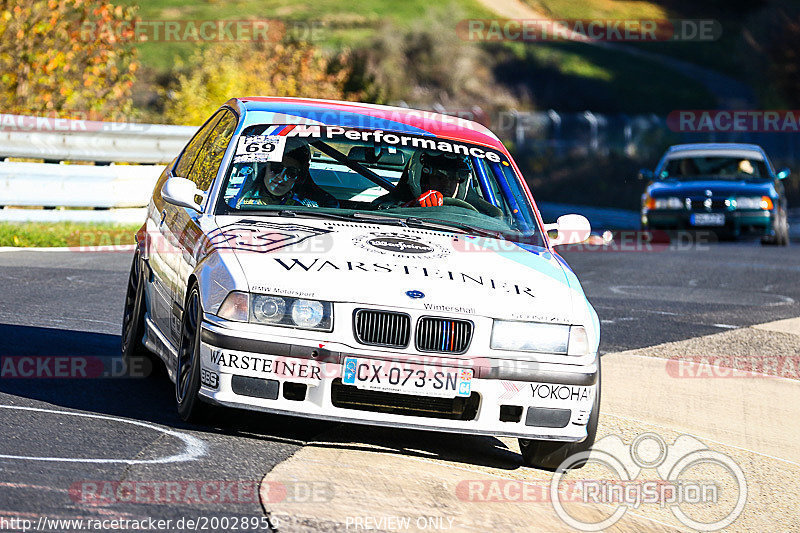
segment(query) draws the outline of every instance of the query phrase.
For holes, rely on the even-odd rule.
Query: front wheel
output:
[[[209,415],[211,406],[202,402],[198,394],[200,386],[200,326],[202,322],[203,314],[198,286],[194,286],[190,291],[186,301],[182,318],[180,344],[179,343],[175,380],[177,409],[180,417],[186,422],[198,422],[205,421]]]
[[[784,215],[782,218],[782,222],[780,226],[780,236],[777,244],[781,246],[788,246],[790,239],[790,233],[789,229],[788,216],[784,210]]]
[[[134,256],[130,271],[126,294],[121,339],[121,355],[128,375],[151,375],[158,371],[160,364],[157,357],[146,348],[142,341],[145,330],[145,318],[146,306],[144,294],[144,279],[141,258],[137,252]]]
[[[790,239],[789,231],[788,216],[784,210],[782,216],[778,218],[773,222],[773,236],[769,237],[765,237],[761,239],[761,245],[769,245],[788,246]]]
[[[530,467],[554,471],[561,465],[563,461],[574,454],[589,451],[594,444],[598,425],[600,401],[600,361],[598,357],[597,390],[592,408],[592,412],[587,425],[587,437],[583,441],[569,443],[554,441],[527,439],[518,439],[524,465]],[[574,462],[569,468],[576,469],[585,466],[586,460]]]

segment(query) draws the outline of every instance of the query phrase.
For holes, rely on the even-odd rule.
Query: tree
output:
[[[345,91],[345,84],[350,72],[347,53],[330,56],[324,54],[311,44],[303,42],[254,42],[246,45],[234,44],[216,44],[196,52],[188,63],[193,67],[178,77],[177,88],[168,92],[164,115],[169,122],[181,124],[200,124],[216,109],[231,97],[264,95],[268,96],[340,99],[355,99],[359,95]]]
[[[117,6],[103,0],[0,0],[0,108],[7,113],[30,114],[82,118],[88,115],[106,119],[125,119],[132,109],[131,90],[137,66],[132,40],[134,9]]]

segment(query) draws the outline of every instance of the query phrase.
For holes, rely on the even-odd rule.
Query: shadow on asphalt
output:
[[[512,470],[520,466],[520,457],[495,438],[336,423],[231,409],[216,413],[208,426],[187,425],[177,415],[174,403],[174,387],[164,373],[141,378],[115,377],[119,372],[119,335],[40,327],[0,324],[0,392],[65,408],[144,421],[175,428],[268,441],[312,446],[329,447],[422,457]],[[85,371],[71,372],[71,360],[85,357]],[[64,371],[81,377],[48,377]],[[112,375],[102,377],[103,369]],[[31,371],[38,376],[27,377]],[[23,363],[22,358],[31,358]]]

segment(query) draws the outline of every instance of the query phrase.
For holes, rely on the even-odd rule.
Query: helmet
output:
[[[444,197],[464,199],[467,193],[472,172],[468,159],[464,156],[446,153],[437,153],[423,152],[420,157],[420,167],[419,182],[421,191],[436,190],[442,193]]]

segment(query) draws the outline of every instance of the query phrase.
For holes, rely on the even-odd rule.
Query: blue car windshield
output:
[[[736,181],[743,180],[756,180],[771,179],[765,161],[750,158],[723,156],[704,157],[681,157],[668,160],[658,178],[663,179],[688,180],[700,180],[711,179]]]
[[[299,215],[308,210],[346,216],[369,212],[370,216],[412,218],[451,227],[471,227],[502,235],[506,239],[542,246],[542,237],[533,208],[512,165],[502,152],[483,146],[441,138],[364,129],[324,126],[262,124],[247,127],[236,140],[235,152],[224,182],[216,210],[218,214],[255,213],[289,209]]]

